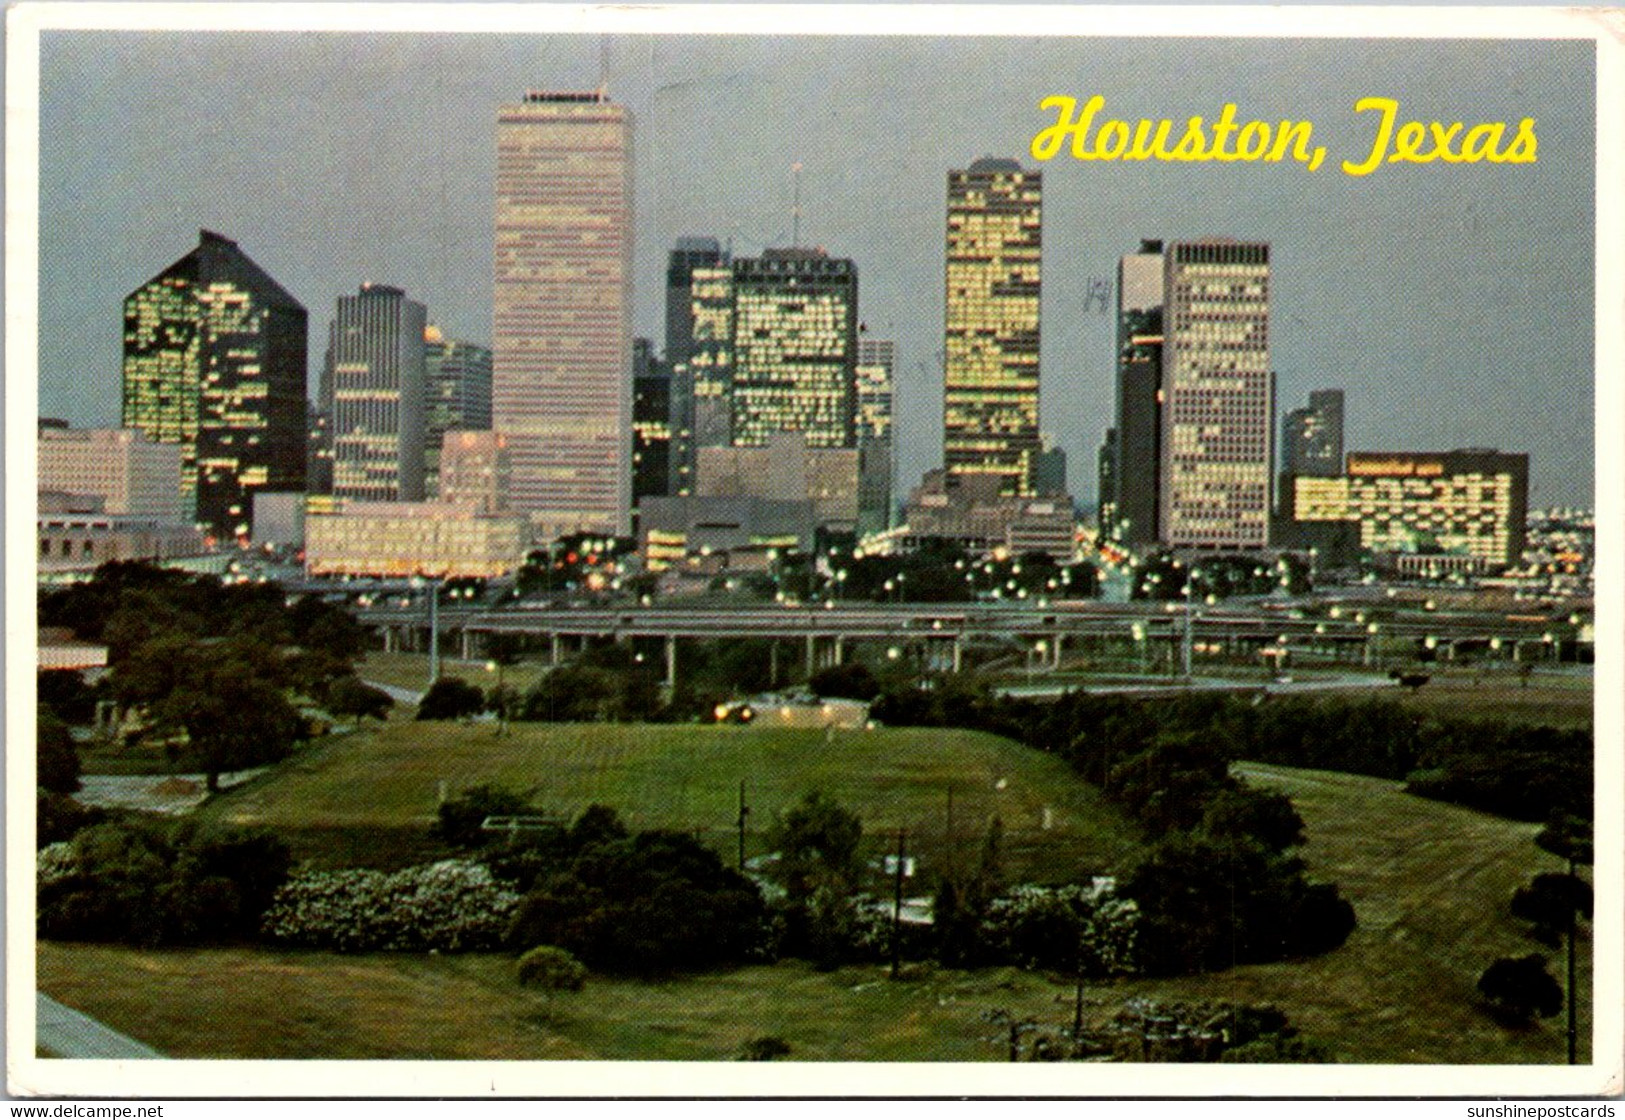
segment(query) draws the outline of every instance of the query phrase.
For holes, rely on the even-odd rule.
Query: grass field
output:
[[[751,855],[763,851],[759,835],[779,812],[818,789],[860,816],[872,847],[891,848],[898,828],[909,830],[909,848],[939,868],[947,858],[974,859],[992,815],[1005,824],[1005,863],[1025,878],[1066,880],[1112,868],[1137,846],[1137,830],[1058,760],[984,733],[933,729],[819,730],[755,726],[514,724],[500,737],[494,725],[406,721],[369,730],[309,749],[263,780],[218,798],[202,811],[205,817],[230,823],[264,825],[288,836],[299,856],[330,865],[349,863],[403,843],[413,859],[425,852],[442,785],[450,795],[476,784],[492,783],[525,792],[539,808],[572,817],[594,801],[614,807],[635,828],[667,827],[696,832],[723,851],[734,851],[740,779],[746,779]],[[954,853],[947,847],[951,789]]]
[[[853,967],[822,975],[795,961],[650,984],[593,976],[585,993],[549,1004],[517,987],[506,955],[343,955],[246,949],[150,951],[45,943],[38,952],[40,989],[176,1057],[727,1059],[750,1038],[776,1034],[791,1043],[793,1058],[845,1060],[1001,1060],[980,1013],[999,1006],[1057,1027],[1070,1018],[1070,987],[1060,980],[1003,969],[973,973],[919,968],[901,982],[888,982],[882,967]],[[1480,971],[1498,955],[1548,952],[1560,976],[1559,956],[1526,939],[1505,908],[1511,889],[1554,862],[1531,844],[1534,827],[1406,796],[1395,783],[1331,773],[1248,765],[1249,779],[1291,793],[1307,822],[1310,842],[1304,853],[1316,874],[1338,881],[1361,920],[1345,947],[1319,958],[1171,980],[1140,980],[1090,986],[1088,1015],[1105,1019],[1130,995],[1274,1003],[1344,1063],[1560,1063],[1565,1059],[1561,1019],[1509,1031],[1477,1007],[1473,988]],[[1582,970],[1582,993],[1589,991],[1589,965]]]

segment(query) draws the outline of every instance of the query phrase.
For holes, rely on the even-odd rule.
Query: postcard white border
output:
[[[1303,7],[1299,8],[817,5],[622,6],[411,4],[214,4],[23,3],[7,12],[6,347],[7,742],[32,741],[35,637],[32,511],[37,387],[39,35],[46,30],[298,30],[454,34],[508,32],[761,35],[814,34],[874,35],[1390,38],[1591,40],[1597,47],[1596,367],[1597,661],[1595,678],[1597,754],[1596,896],[1593,1063],[1586,1066],[1357,1066],[1271,1067],[965,1063],[798,1063],[67,1061],[34,1058],[33,799],[33,752],[7,751],[7,1075],[13,1094],[165,1098],[281,1096],[339,1097],[1016,1095],[1030,1097],[1263,1096],[1616,1097],[1625,1087],[1625,1007],[1622,879],[1625,721],[1625,509],[1621,508],[1625,393],[1625,99],[1625,9]]]

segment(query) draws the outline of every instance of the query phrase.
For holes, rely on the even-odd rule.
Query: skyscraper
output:
[[[1102,528],[1108,538],[1124,544],[1144,544],[1159,540],[1159,498],[1163,356],[1164,258],[1160,241],[1144,241],[1139,252],[1122,257],[1119,263],[1116,350],[1116,425],[1109,434],[1100,495]]]
[[[1164,255],[1164,286],[1159,514],[1160,539],[1176,548],[1264,548],[1269,542],[1273,448],[1273,378],[1269,358],[1269,245],[1212,239],[1171,244]]]
[[[732,269],[734,308],[732,359],[732,443],[737,446],[763,446],[777,432],[802,432],[809,447],[855,447],[858,276],[853,261],[831,258],[820,248],[767,249],[761,259],[735,259]]]
[[[666,282],[665,360],[671,372],[669,413],[670,445],[668,458],[670,474],[667,493],[678,496],[692,493],[697,445],[696,379],[700,374],[695,359],[699,346],[706,345],[705,371],[710,373],[718,356],[714,345],[715,323],[706,325],[707,337],[696,343],[697,317],[701,310],[694,287],[695,271],[727,269],[728,254],[714,237],[680,237],[669,255]],[[727,443],[728,417],[708,417],[709,427],[722,429],[712,443]],[[726,314],[731,327],[731,286]],[[720,411],[713,402],[711,412]]]
[[[339,296],[330,334],[323,388],[332,395],[324,404],[331,419],[334,496],[376,501],[420,501],[424,498],[426,402],[425,369],[426,306],[407,298],[401,289],[379,284],[364,284],[356,296]]]
[[[439,495],[439,457],[445,434],[450,431],[471,431],[490,430],[492,422],[492,351],[484,346],[447,337],[441,329],[431,325],[425,329],[426,434],[425,443],[425,494],[431,496]]]
[[[1033,456],[1039,449],[1039,386],[1041,259],[1041,173],[1024,171],[1015,160],[986,158],[974,161],[968,170],[949,172],[947,205],[944,460],[950,474],[997,474],[1002,494],[1031,494]]]
[[[892,496],[894,472],[894,447],[893,424],[895,369],[895,345],[893,341],[860,337],[858,346],[857,377],[857,444],[860,455],[859,511],[858,530],[861,535],[889,529],[892,517]]]
[[[672,378],[669,365],[655,356],[649,339],[634,339],[634,395],[633,494],[634,504],[640,504],[644,497],[669,496],[672,476]]]
[[[715,266],[696,267],[691,274],[691,310],[692,328],[686,383],[692,400],[692,447],[729,446],[733,444],[733,388],[735,300],[732,264],[725,262]],[[692,471],[695,462],[692,455],[679,464],[679,494],[692,492],[694,477],[681,477],[685,464]]]
[[[1339,388],[1311,391],[1307,407],[1290,411],[1283,420],[1282,433],[1283,460],[1281,473],[1293,477],[1335,477],[1343,472],[1343,433],[1344,393]]]
[[[600,92],[528,93],[521,103],[502,107],[498,113],[495,238],[493,423],[507,435],[512,464],[511,500],[515,509],[529,515],[536,533],[546,540],[577,531],[623,534],[630,532],[632,419],[632,354],[633,124],[630,112]]]
[[[181,444],[187,512],[225,539],[249,535],[253,491],[298,491],[305,487],[307,311],[230,240],[204,229],[198,247],[135,290],[124,301],[122,426],[142,430],[156,441]]]

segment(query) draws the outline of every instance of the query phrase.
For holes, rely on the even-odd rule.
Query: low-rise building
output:
[[[102,500],[101,512],[116,515],[130,515],[178,524],[192,521],[182,489],[182,451],[179,444],[154,442],[145,432],[130,428],[76,429],[57,422],[41,421],[38,431],[38,490],[96,496]]]
[[[428,575],[445,578],[497,578],[521,566],[529,539],[528,522],[521,516],[489,513],[473,503],[437,502],[366,502],[342,499],[313,499],[307,510],[305,525],[306,569],[311,576],[342,575],[393,577]]]
[[[152,516],[107,513],[101,496],[68,493],[60,491],[41,491],[38,496],[37,533],[38,544],[37,563],[40,573],[87,572],[109,561],[165,561],[202,554],[205,550],[204,536],[196,527]]]
[[[860,452],[855,448],[809,446],[805,436],[796,432],[779,432],[768,437],[765,446],[711,446],[698,449],[696,492],[698,497],[751,498],[782,502],[811,502],[819,527],[851,533],[859,516]]]
[[[1000,478],[989,474],[952,474],[940,469],[927,472],[920,486],[911,493],[906,509],[905,548],[930,538],[952,541],[974,554],[987,554],[1003,549],[1013,556],[1039,551],[1059,560],[1069,559],[1076,549],[1076,523],[1071,500],[1067,495],[1028,497],[1000,493]]]
[[[1410,560],[1410,556],[1433,557],[1432,567],[1443,572],[1447,557],[1463,557],[1451,570],[1500,570],[1518,562],[1523,552],[1527,514],[1528,455],[1477,449],[1442,452],[1350,452],[1343,475],[1335,477],[1299,477],[1293,481],[1291,518],[1300,526],[1337,522],[1358,524],[1360,549],[1377,557],[1405,558],[1405,571],[1427,572],[1430,562]]]
[[[640,548],[648,570],[657,572],[675,568],[709,572],[724,569],[766,570],[770,552],[811,551],[818,522],[811,501],[792,502],[750,497],[649,497],[640,506]]]

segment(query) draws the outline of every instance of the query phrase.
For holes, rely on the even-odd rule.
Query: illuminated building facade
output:
[[[401,289],[379,284],[364,284],[356,296],[340,296],[332,325],[322,386],[331,396],[323,403],[330,418],[333,468],[332,495],[372,501],[419,501],[424,496],[426,422],[425,305],[407,298]]]
[[[860,450],[853,448],[813,447],[801,433],[785,432],[771,434],[763,447],[699,448],[696,495],[700,497],[750,497],[783,501],[812,502],[819,526],[843,532],[852,532],[860,516]]]
[[[733,439],[733,377],[735,305],[732,264],[724,263],[714,266],[694,267],[691,274],[691,305],[692,333],[685,380],[691,400],[692,448],[732,445]],[[692,453],[686,463],[679,461],[678,494],[691,492],[694,486]]]
[[[1169,244],[1164,255],[1161,427],[1158,524],[1160,540],[1174,548],[1257,549],[1269,545],[1273,452],[1273,383],[1269,344],[1270,264],[1268,244],[1216,239]]]
[[[469,504],[483,512],[497,512],[508,510],[512,468],[508,440],[504,432],[489,430],[479,431],[451,431],[444,434],[440,453],[439,500],[446,502]]]
[[[857,369],[857,444],[860,457],[860,474],[858,532],[863,535],[884,531],[891,527],[894,468],[894,393],[896,358],[894,341],[859,337]]]
[[[670,477],[666,493],[678,495],[691,493],[696,443],[695,386],[696,320],[697,316],[694,274],[697,269],[718,269],[728,264],[728,254],[714,237],[680,237],[669,255],[666,282],[665,358],[671,374],[669,417],[671,431],[669,457]],[[728,442],[726,432],[712,444]],[[731,296],[726,313],[731,317]],[[710,340],[717,338],[713,329]],[[729,419],[724,412],[724,426]]]
[[[182,497],[182,450],[177,444],[156,442],[140,431],[129,429],[79,429],[41,423],[38,432],[38,490],[92,496],[101,502],[99,513],[140,516],[175,525],[192,522]]]
[[[230,240],[205,229],[196,248],[137,289],[124,299],[122,426],[181,447],[187,512],[216,536],[234,538],[250,533],[252,491],[302,491],[306,482],[306,310]]]
[[[949,172],[947,210],[944,462],[951,475],[992,474],[1004,493],[1026,495],[1032,493],[1032,458],[1040,448],[1039,415],[1042,173],[1024,170],[1015,160],[982,158],[966,170]]]
[[[760,259],[740,259],[733,261],[732,443],[738,446],[763,446],[774,432],[800,432],[812,447],[850,447],[855,446],[858,276],[853,261],[831,258],[820,248],[767,249]]]
[[[498,114],[495,224],[493,422],[510,440],[513,507],[529,516],[535,533],[546,540],[581,531],[623,535],[629,532],[632,485],[632,364],[633,124],[629,111],[600,92],[528,93],[521,103],[502,107]]]
[[[424,333],[426,401],[425,441],[425,494],[431,496],[439,494],[439,454],[446,433],[453,431],[475,431],[491,429],[492,351],[487,347],[447,337],[441,329],[431,324]]]
[[[1466,557],[1486,568],[1504,568],[1521,560],[1527,521],[1528,455],[1471,449],[1439,453],[1403,452],[1357,452],[1348,454],[1346,472],[1338,477],[1298,477],[1293,484],[1293,518],[1297,523],[1352,522],[1359,525],[1360,548],[1373,554]]]
[[[523,516],[486,513],[469,504],[446,502],[369,502],[330,498],[308,511],[305,523],[306,570],[311,576],[346,575],[396,578],[420,575],[442,578],[497,578],[520,567],[529,541],[529,523]]]

